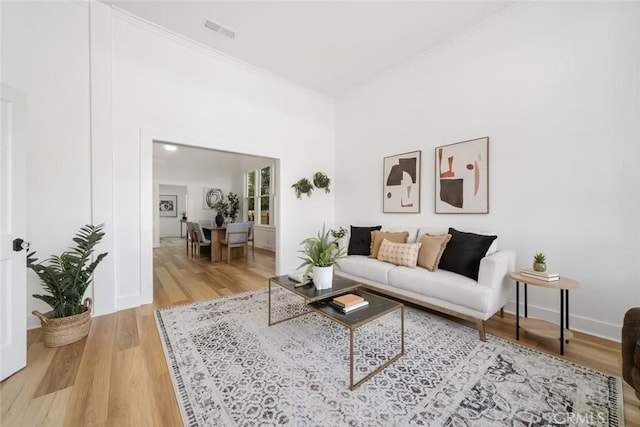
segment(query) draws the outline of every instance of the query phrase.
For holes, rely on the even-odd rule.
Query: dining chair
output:
[[[239,247],[243,248],[244,255],[246,260],[248,249],[248,223],[229,223],[226,227],[226,235],[225,239],[220,241],[221,246],[226,246],[227,250],[227,263],[230,263],[230,258],[231,248]]]
[[[193,256],[194,244],[195,246],[193,232],[194,227],[194,223],[192,222],[187,222],[186,225],[187,230],[186,235],[186,253],[188,257],[189,255],[189,250],[191,249],[192,256]]]
[[[202,224],[198,223],[194,223],[194,228],[193,232],[195,243],[197,249],[198,257],[200,259],[203,246],[204,247],[209,247],[209,252],[211,257],[212,250],[211,252],[211,240],[206,237],[203,228]]]
[[[200,219],[199,224],[206,227],[214,227],[214,225],[215,225],[213,220],[201,220]]]
[[[254,229],[255,221],[249,221],[247,222],[248,226],[248,236],[247,238],[248,242],[251,242],[252,248],[252,257],[255,261],[255,248],[254,233]]]

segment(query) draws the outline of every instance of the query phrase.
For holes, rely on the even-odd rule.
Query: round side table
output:
[[[516,340],[519,340],[519,333],[521,328],[532,334],[545,338],[558,338],[558,325],[544,320],[538,319],[528,318],[527,297],[527,286],[531,285],[544,288],[560,290],[560,323],[559,328],[560,350],[560,354],[564,355],[564,343],[573,337],[573,333],[569,330],[569,289],[578,289],[579,285],[578,281],[565,277],[560,277],[560,279],[555,281],[549,281],[538,279],[523,275],[519,272],[511,272],[508,276],[516,282]],[[519,295],[520,283],[524,283],[524,318],[520,319],[520,299]]]

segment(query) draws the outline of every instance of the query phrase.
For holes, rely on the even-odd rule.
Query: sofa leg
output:
[[[500,310],[499,314],[500,318],[504,318],[504,308],[503,306]]]
[[[486,342],[485,328],[484,321],[482,320],[477,320],[476,324],[479,332],[479,337],[481,341]]]

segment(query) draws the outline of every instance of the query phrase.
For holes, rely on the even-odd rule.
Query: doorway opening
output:
[[[278,198],[276,193],[279,171],[279,160],[271,157],[225,151],[172,142],[163,139],[146,137],[143,130],[141,141],[141,221],[152,226],[142,229],[141,242],[141,292],[144,303],[153,303],[158,307],[216,297],[266,286],[267,278],[275,275],[277,262],[278,234]],[[213,222],[216,212],[207,203],[206,196],[210,189],[218,189],[228,202],[230,193],[238,197],[239,208],[235,222],[247,222],[255,215],[255,203],[250,210],[251,199],[248,194],[246,176],[249,171],[262,169],[266,167],[272,172],[271,191],[268,195],[270,202],[265,216],[269,220],[254,225],[254,241],[250,242],[247,257],[232,255],[230,263],[211,258],[206,251],[199,251],[197,257],[189,250],[186,223]],[[161,201],[169,211],[161,214]],[[225,221],[232,222],[233,218],[227,217]],[[167,244],[160,245],[161,237]]]

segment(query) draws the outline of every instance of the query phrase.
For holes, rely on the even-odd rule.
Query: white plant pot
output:
[[[313,282],[317,290],[329,289],[332,287],[333,275],[333,266],[326,267],[313,267]]]

